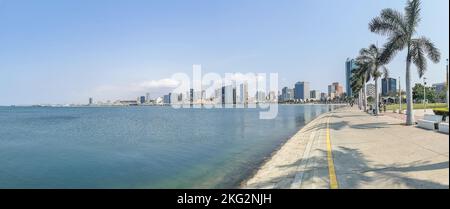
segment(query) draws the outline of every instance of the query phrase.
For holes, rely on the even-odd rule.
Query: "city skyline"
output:
[[[175,1],[178,6],[174,8],[173,1],[162,2],[136,1],[127,2],[93,1],[62,2],[46,0],[37,2],[0,1],[0,25],[2,29],[0,40],[2,47],[0,51],[0,105],[66,104],[71,103],[84,103],[91,97],[98,100],[134,99],[148,92],[155,96],[163,96],[175,84],[169,78],[173,73],[190,71],[191,64],[200,63],[205,67],[205,71],[223,74],[229,72],[275,72],[279,73],[279,89],[285,86],[292,88],[297,81],[307,81],[311,83],[310,89],[327,92],[327,84],[338,82],[345,86],[345,59],[357,57],[359,49],[370,43],[385,44],[385,38],[371,33],[366,24],[384,8],[394,8],[402,10],[405,2],[384,0],[375,2],[354,0],[336,1],[227,1],[217,2],[195,1]],[[445,82],[445,60],[448,56],[448,1],[423,1],[423,19],[418,31],[419,35],[425,34],[433,40],[441,51],[444,59],[438,64],[429,63],[429,69],[426,75],[430,84]],[[388,66],[391,70],[391,77],[404,81],[404,60],[399,56]],[[413,82],[422,82],[413,69]],[[349,4],[353,6],[352,13],[344,13]],[[331,20],[322,19],[332,16]]]

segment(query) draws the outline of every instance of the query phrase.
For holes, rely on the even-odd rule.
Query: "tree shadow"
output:
[[[333,130],[341,130],[346,127],[350,125],[349,124],[347,121],[339,121],[341,122],[337,122],[329,123],[329,128]],[[303,130],[306,132],[308,132],[314,130],[320,130],[328,128],[326,123],[321,123],[309,127]]]
[[[416,162],[404,164],[378,165],[371,167],[370,163],[358,149],[353,149],[342,147],[332,151],[339,188],[346,189],[355,189],[365,187],[383,188],[382,185],[386,185],[387,189],[392,188],[433,189],[448,189],[449,186],[428,180],[418,179],[403,175],[409,172],[431,171],[445,169],[449,169],[449,162],[432,163],[426,162]],[[294,170],[306,167],[306,169],[293,172],[287,174],[274,177],[268,180],[249,185],[250,188],[261,188],[288,189],[294,181],[295,177],[301,173],[302,188],[309,188],[307,186],[318,179],[329,182],[328,163],[326,156],[326,150],[315,150],[318,154],[306,159],[302,159],[290,164],[278,166],[276,169],[290,169]]]

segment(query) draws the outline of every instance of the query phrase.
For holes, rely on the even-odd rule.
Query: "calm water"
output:
[[[330,110],[331,106],[294,106],[280,105],[277,119],[271,120],[259,120],[257,109],[175,109],[168,107],[87,108],[0,107],[0,188],[230,188],[237,187],[241,181],[247,177],[276,149],[307,123],[319,115]]]

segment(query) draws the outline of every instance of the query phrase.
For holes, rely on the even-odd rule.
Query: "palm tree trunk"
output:
[[[364,75],[363,90],[363,106],[364,112],[367,112],[367,102],[366,87],[366,78]]]
[[[358,102],[359,110],[362,110],[362,89],[360,89],[359,92],[358,98]]]
[[[379,110],[379,101],[378,86],[378,78],[376,78],[375,81],[375,95],[376,93],[375,99],[376,97],[375,103],[376,101],[375,106],[375,115],[379,115],[380,111]]]
[[[411,74],[410,70],[411,66],[411,59],[409,55],[407,59],[406,74],[406,94],[407,112],[406,125],[410,126],[413,125],[414,125],[415,121],[414,122],[413,104],[413,100],[411,82]]]

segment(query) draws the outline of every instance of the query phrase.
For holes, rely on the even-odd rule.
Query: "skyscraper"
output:
[[[382,81],[382,96],[388,96],[392,93],[396,93],[397,91],[397,80],[393,78],[383,78]]]
[[[356,63],[354,59],[347,58],[346,65],[346,90],[347,96],[352,97],[353,95],[351,87],[351,78],[353,70],[357,68]]]
[[[294,98],[298,100],[305,100],[310,98],[309,82],[298,82],[295,84],[294,95],[295,93]]]
[[[235,104],[236,100],[236,92],[232,85],[230,85],[222,87],[222,104]]]
[[[89,98],[89,103],[87,104],[92,105],[93,105],[93,98],[91,98],[93,97]]]
[[[169,95],[164,95],[163,99],[163,103],[166,104],[171,104],[171,96],[172,98],[171,93],[167,94]]]
[[[248,83],[246,82],[241,84],[240,85],[240,93],[239,91],[240,103],[243,104],[248,104],[249,93],[248,92]]]

